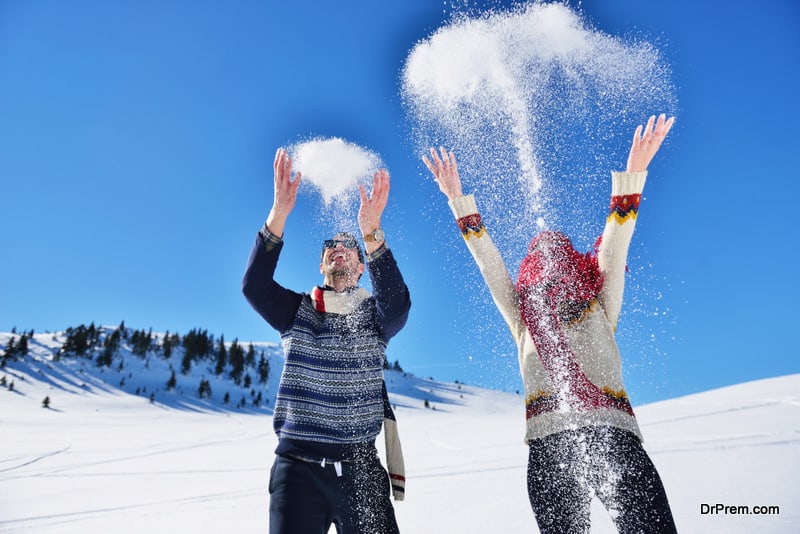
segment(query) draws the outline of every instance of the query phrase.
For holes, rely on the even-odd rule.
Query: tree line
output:
[[[246,348],[236,339],[226,344],[223,334],[217,339],[205,329],[194,328],[184,335],[167,332],[160,336],[153,334],[152,329],[130,329],[122,321],[117,328],[97,327],[93,322],[88,325],[70,326],[63,333],[63,340],[52,356],[56,362],[64,358],[82,358],[93,360],[98,367],[110,367],[124,346],[134,356],[144,359],[151,355],[168,359],[182,350],[180,357],[180,373],[189,375],[193,366],[202,363],[212,363],[215,375],[228,378],[238,386],[249,388],[256,382],[266,384],[270,375],[270,363],[263,350],[257,355],[254,345],[250,343]],[[25,358],[29,352],[28,344],[35,334],[33,330],[19,334],[14,328],[0,359],[0,368],[5,367],[8,362]],[[199,398],[211,397],[210,383],[203,379],[197,391]],[[175,389],[177,381],[174,369],[165,384],[167,390]],[[260,405],[262,396],[260,392],[256,398]],[[254,373],[255,379],[250,375],[249,368]],[[58,341],[56,333],[52,340]],[[244,406],[241,400],[238,405]]]
[[[128,328],[123,320],[117,328],[97,327],[93,322],[88,325],[69,326],[63,333],[63,340],[53,354],[55,362],[65,358],[81,358],[93,361],[99,367],[112,367],[115,358],[124,347],[133,355],[144,360],[152,355],[167,360],[180,354],[180,373],[186,376],[191,374],[192,367],[201,363],[210,364],[210,368],[217,377],[229,378],[235,385],[250,389],[257,382],[262,385],[267,383],[271,371],[270,362],[262,350],[258,356],[253,344],[249,343],[246,348],[236,339],[227,344],[223,334],[216,338],[205,329],[195,328],[183,335],[167,332],[162,335],[154,335],[151,328],[147,330]],[[0,369],[6,366],[8,362],[25,358],[29,352],[29,343],[34,337],[34,330],[19,333],[13,328],[0,360]],[[210,398],[212,394],[210,382],[203,377],[196,392],[199,398]],[[175,370],[170,363],[170,375],[164,385],[167,392],[176,389],[178,382]],[[384,369],[404,372],[397,359],[392,364],[387,359],[384,363]],[[262,393],[251,390],[253,404],[258,407],[263,401]],[[226,405],[231,402],[230,395],[226,392],[223,400]],[[246,404],[244,396],[236,405],[243,408]],[[53,341],[59,341],[58,334],[53,334]],[[124,378],[119,386],[124,386]],[[121,360],[118,365],[122,368]]]

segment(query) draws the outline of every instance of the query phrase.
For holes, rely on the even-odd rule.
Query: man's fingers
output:
[[[285,149],[281,148],[276,153],[274,165],[275,178],[279,181],[286,181],[291,179],[291,174],[292,160]]]
[[[389,188],[389,174],[384,168],[374,174],[371,190],[367,195],[365,184],[360,184],[359,187],[362,203],[379,199],[387,196]]]
[[[373,196],[379,203],[385,203],[388,198],[388,195],[390,187],[390,183],[388,171],[385,169],[380,169],[375,176],[375,184],[373,188]]]

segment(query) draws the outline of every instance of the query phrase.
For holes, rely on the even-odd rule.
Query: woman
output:
[[[467,244],[517,344],[520,367],[526,394],[526,441],[529,445],[528,494],[541,533],[589,533],[591,496],[601,499],[621,533],[675,532],[674,522],[660,477],[641,444],[642,437],[622,381],[621,359],[614,335],[621,308],[626,260],[649,164],[675,121],[662,115],[636,128],[625,172],[613,172],[611,203],[606,225],[593,253],[581,254],[574,249],[568,237],[559,232],[545,231],[533,239],[514,285],[483,223],[473,195],[463,195],[454,153],[441,148],[422,158],[449,202]]]

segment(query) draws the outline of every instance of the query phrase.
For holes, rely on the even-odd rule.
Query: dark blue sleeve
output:
[[[390,249],[386,249],[380,256],[367,264],[373,290],[373,296],[376,302],[378,315],[382,323],[383,334],[386,341],[398,333],[406,324],[411,304],[410,294]]]
[[[242,291],[249,304],[274,328],[281,334],[290,328],[300,304],[302,295],[287,289],[275,282],[274,275],[277,265],[278,258],[283,246],[282,242],[269,250],[260,234],[256,238],[254,245],[250,254],[242,282]]]

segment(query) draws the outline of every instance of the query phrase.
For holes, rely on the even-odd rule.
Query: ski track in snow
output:
[[[0,465],[10,462],[16,462],[20,461],[23,463],[18,463],[9,467],[0,467],[0,473],[8,472],[26,467],[46,458],[64,453],[70,449],[72,445],[69,445],[63,448],[39,455],[31,459],[26,459],[28,456],[12,457],[13,458],[0,459]],[[1,481],[7,477],[0,477]]]

